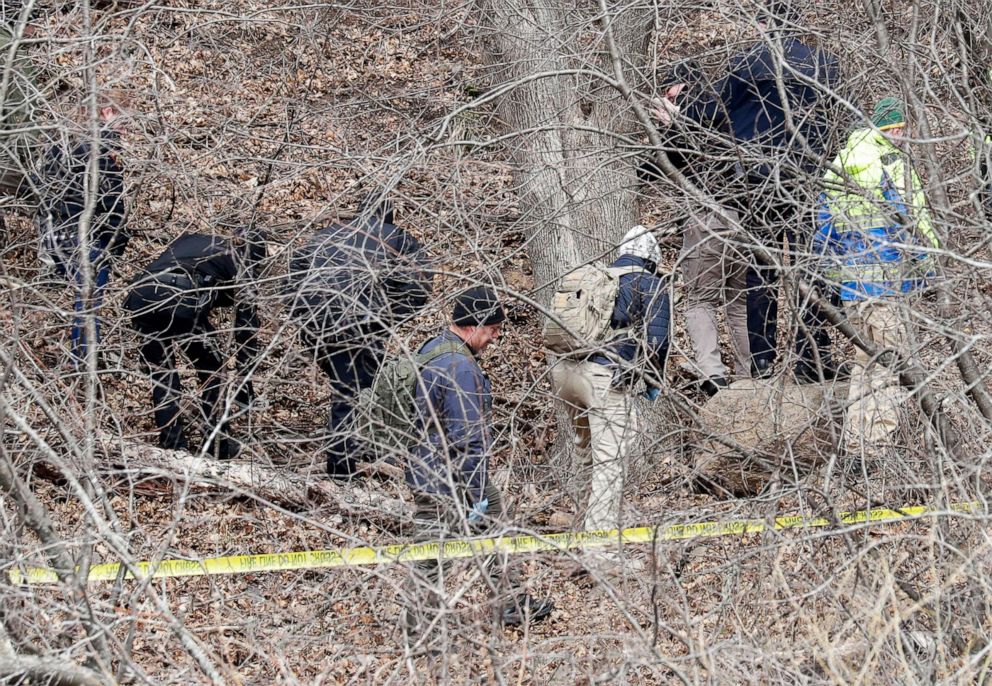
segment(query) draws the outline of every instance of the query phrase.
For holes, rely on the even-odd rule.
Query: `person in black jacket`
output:
[[[87,356],[85,317],[99,308],[115,259],[122,255],[130,238],[125,222],[125,171],[120,155],[119,111],[115,105],[106,102],[98,111],[102,126],[99,132],[99,148],[95,150],[85,135],[56,142],[46,150],[39,173],[34,177],[39,202],[35,219],[40,234],[42,261],[48,261],[58,275],[73,282],[76,287],[75,309],[76,315],[71,332],[73,358],[77,364]],[[96,192],[88,230],[84,236],[80,235],[80,223],[85,213],[91,180],[90,160],[96,156]],[[97,317],[94,322],[97,345],[100,339],[100,321]]]
[[[739,222],[739,216],[728,201],[727,194],[735,157],[726,139],[700,123],[710,124],[700,114],[668,119],[670,125],[662,128],[663,149],[672,165],[698,187],[706,188],[722,206],[719,213],[708,207],[692,207],[682,221],[683,244],[680,259],[684,277],[686,327],[695,351],[695,370],[700,378],[699,388],[709,396],[728,386],[729,368],[722,362],[716,312],[725,310],[735,360],[736,376],[749,377],[751,368],[747,320],[747,290],[746,276],[751,254],[743,248],[738,226],[722,219],[721,214]],[[666,99],[677,106],[680,111],[699,111],[711,106],[716,94],[706,84],[705,74],[695,62],[689,60],[678,64],[659,80],[658,86]],[[663,177],[653,158],[641,165],[646,180],[654,181]]]
[[[330,381],[332,392],[328,420],[329,438],[326,451],[328,474],[336,478],[352,478],[355,474],[360,448],[351,426],[355,399],[360,390],[370,387],[382,361],[386,337],[391,329],[424,306],[431,292],[431,275],[428,268],[426,251],[417,239],[394,223],[392,204],[371,195],[360,205],[357,218],[345,224],[334,224],[317,232],[306,245],[292,257],[286,284],[292,315],[300,325],[300,338]]]
[[[218,346],[221,333],[210,322],[209,315],[217,307],[234,307],[234,336],[238,369],[243,377],[235,396],[235,402],[247,408],[255,396],[249,374],[258,353],[256,339],[259,324],[251,288],[259,263],[265,256],[264,238],[255,232],[231,240],[213,235],[187,233],[178,238],[133,281],[123,307],[130,313],[131,325],[141,340],[140,355],[150,371],[153,383],[153,401],[160,448],[189,450],[179,406],[181,388],[175,353],[177,347],[184,351],[198,374],[202,386],[201,417],[205,422],[204,435],[206,439],[204,451],[223,459],[236,457],[240,451],[239,443],[229,436],[224,416],[229,412],[221,401],[225,361]]]
[[[840,83],[839,61],[831,53],[805,45],[797,36],[798,9],[786,0],[767,0],[759,22],[763,39],[731,60],[728,74],[712,86],[716,97],[702,99],[683,109],[671,96],[659,100],[656,116],[665,127],[684,117],[707,129],[722,134],[731,144],[736,160],[726,186],[716,199],[739,214],[743,225],[769,248],[778,249],[787,238],[792,249],[805,250],[811,238],[808,231],[799,230],[805,213],[812,213],[815,184],[820,177],[833,132],[845,119],[838,100],[833,96]],[[753,373],[758,376],[770,375],[776,354],[778,272],[764,265],[751,267],[747,273],[749,346]],[[836,373],[829,356],[830,341],[819,313],[801,306],[803,324],[797,333],[797,376],[801,381],[829,377]]]

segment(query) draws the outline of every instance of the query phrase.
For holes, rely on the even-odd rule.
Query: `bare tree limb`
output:
[[[290,472],[266,468],[241,461],[221,461],[192,455],[183,451],[165,450],[142,443],[130,442],[104,434],[101,441],[108,458],[119,466],[113,467],[116,473],[130,473],[136,478],[157,478],[170,481],[181,481],[200,488],[227,490],[248,497],[298,510],[305,510],[317,505],[332,505],[339,513],[394,525],[406,520],[411,514],[408,506],[401,500],[390,497],[369,487],[368,502],[365,502],[363,488],[356,486],[342,486],[326,480],[306,478]],[[384,471],[372,468],[368,471]]]
[[[114,683],[111,679],[101,677],[91,670],[52,658],[42,658],[30,656],[0,657],[0,683],[37,683],[49,686],[107,686]]]

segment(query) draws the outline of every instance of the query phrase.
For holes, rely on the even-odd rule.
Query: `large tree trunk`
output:
[[[528,250],[538,286],[549,286],[564,272],[578,264],[609,255],[627,229],[638,222],[634,166],[620,154],[617,136],[630,136],[638,127],[619,93],[593,71],[609,78],[608,59],[603,43],[597,9],[559,0],[536,4],[518,0],[481,0],[483,36],[497,86],[515,84],[497,105],[508,133],[519,133],[509,143],[527,238]],[[612,29],[626,54],[634,57],[633,68],[645,62],[651,18],[646,11],[628,11],[613,19]],[[576,34],[588,33],[589,42],[576,39]],[[579,45],[587,48],[581,55],[575,52]]]
[[[617,244],[629,228],[639,223],[635,189],[635,165],[623,156],[631,150],[620,146],[638,137],[639,124],[619,90],[610,84],[614,77],[604,29],[607,24],[628,61],[625,66],[636,74],[646,61],[652,18],[646,8],[604,15],[595,2],[560,0],[478,0],[483,13],[480,25],[494,87],[508,91],[496,102],[513,166],[521,215],[519,226],[527,239],[527,252],[539,292],[537,299],[547,303],[560,276],[579,265],[596,260],[611,261]],[[587,486],[569,483],[576,472],[570,431],[560,431],[556,447],[551,449],[552,461],[563,463],[551,472],[565,477],[556,490],[576,495]],[[564,411],[559,413],[559,426],[569,425]]]

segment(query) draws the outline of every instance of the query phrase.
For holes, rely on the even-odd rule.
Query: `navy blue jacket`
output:
[[[795,132],[787,128],[785,113],[776,75],[778,59],[768,45],[761,43],[731,59],[729,74],[715,85],[716,98],[699,98],[682,112],[685,116],[703,126],[720,130],[739,142],[753,144],[753,152],[772,156],[786,164],[785,171],[796,173],[814,171],[822,165],[822,158],[828,147],[831,127],[839,118],[833,111],[829,93],[840,85],[839,63],[836,57],[822,50],[811,48],[795,38],[783,37],[782,83],[795,128],[805,138],[809,151],[801,143]],[[767,176],[772,162],[747,171]]]
[[[468,506],[481,500],[488,473],[488,461],[492,443],[492,397],[491,384],[466,345],[465,353],[446,353],[439,356],[421,369],[422,384],[418,384],[415,401],[418,417],[416,429],[423,441],[414,448],[407,462],[406,477],[408,485],[416,492],[459,497]],[[461,341],[457,334],[447,331],[422,346],[420,352],[428,352],[443,341]],[[451,484],[457,489],[452,494]]]
[[[610,342],[607,347],[627,362],[636,363],[642,360],[654,368],[657,375],[661,375],[668,352],[671,315],[666,282],[647,269],[646,260],[630,255],[621,255],[610,267],[640,267],[646,270],[620,276],[619,288],[611,320],[611,329],[630,329],[626,334]],[[607,356],[595,355],[591,361],[607,365],[614,365]],[[634,375],[628,375],[627,380],[634,381]]]
[[[70,148],[58,143],[53,145],[46,151],[40,174],[35,177],[39,192],[39,215],[52,218],[50,230],[58,234],[55,239],[60,245],[75,244],[77,224],[84,212],[87,193],[87,171],[91,155],[91,144],[87,141],[77,141]],[[125,210],[124,169],[119,156],[120,148],[118,133],[105,129],[101,134],[98,156],[98,177],[97,194],[92,223],[93,232],[90,240],[113,254],[121,255],[130,237],[124,226]]]
[[[375,215],[366,220],[358,218],[347,224],[335,224],[317,232],[306,246],[292,256],[286,283],[293,316],[320,339],[345,341],[362,337],[363,332],[388,329],[401,319],[425,306],[432,289],[427,253],[416,237]]]

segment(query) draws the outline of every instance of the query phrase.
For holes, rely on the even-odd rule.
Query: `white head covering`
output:
[[[624,237],[618,248],[619,256],[628,255],[642,258],[651,261],[656,265],[660,263],[661,257],[661,252],[657,241],[651,232],[644,225],[637,225],[630,229]]]

